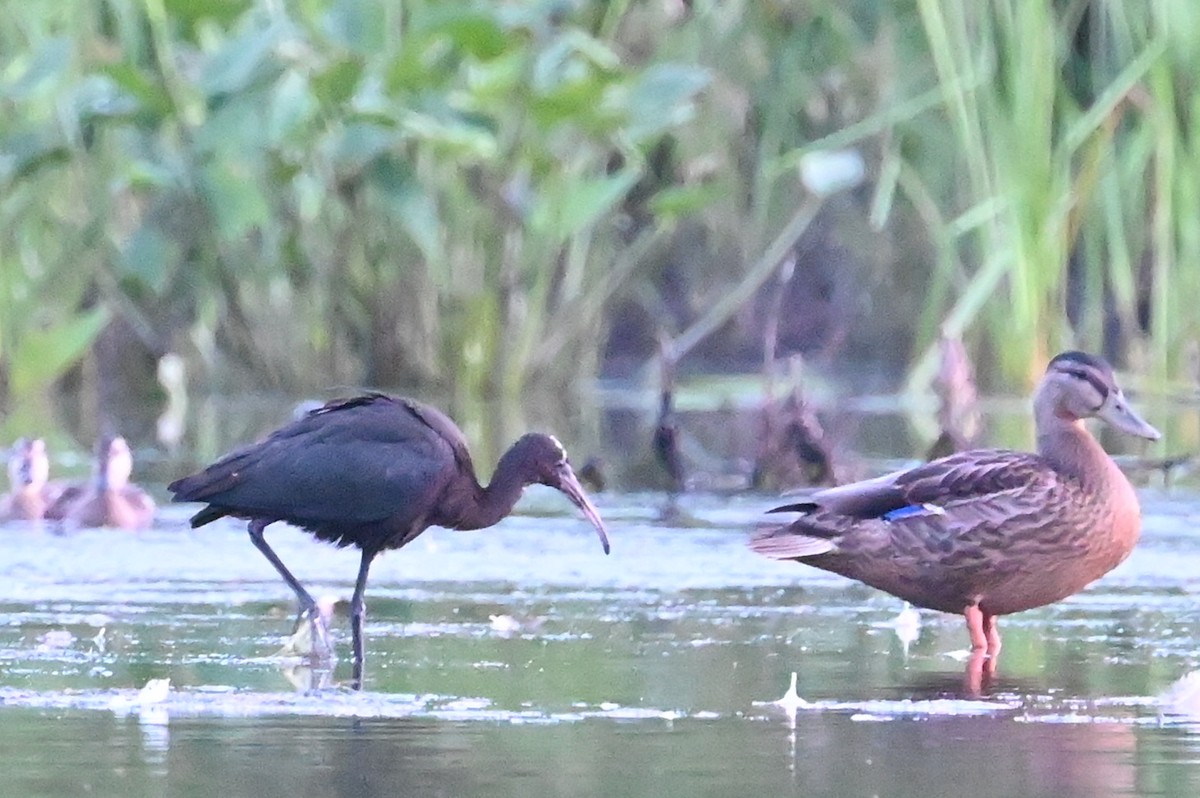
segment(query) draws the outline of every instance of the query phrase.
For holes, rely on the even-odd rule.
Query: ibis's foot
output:
[[[330,614],[325,612],[322,607],[314,603],[311,609],[302,609],[296,619],[292,633],[286,641],[281,654],[292,656],[301,656],[315,663],[326,663],[334,658],[334,649],[332,637],[329,627]]]
[[[329,627],[329,617],[318,607],[310,611],[305,619],[309,630],[309,634],[312,642],[309,656],[315,660],[325,662],[334,658],[334,646]]]
[[[316,662],[307,658],[298,662],[293,660],[293,664],[282,667],[281,671],[285,679],[295,688],[297,692],[307,694],[331,688],[333,684],[333,669],[331,663]]]

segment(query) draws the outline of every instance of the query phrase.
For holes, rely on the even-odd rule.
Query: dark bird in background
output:
[[[49,493],[50,487],[48,481],[49,463],[45,442],[39,438],[21,438],[14,442],[9,451],[7,464],[11,490],[0,498],[0,522],[17,520],[40,521],[53,500]]]
[[[965,616],[974,653],[967,672],[973,686],[979,680],[985,651],[993,671],[1000,646],[996,617],[1049,604],[1076,593],[1126,559],[1140,535],[1139,501],[1129,481],[1082,423],[1092,416],[1127,434],[1156,441],[1161,435],[1129,407],[1107,361],[1081,352],[1065,352],[1052,359],[1033,399],[1038,453],[993,449],[967,451],[877,478],[819,491],[804,501],[771,511],[800,513],[795,522],[756,534],[750,548],[773,559],[790,559],[859,580],[918,606]]]
[[[781,401],[774,399],[769,381],[766,398],[762,406],[759,447],[750,481],[755,490],[790,488],[837,484],[837,478],[830,449],[823,429],[811,405],[804,397],[801,375],[802,362],[798,355],[790,360],[792,390]]]
[[[432,525],[465,531],[492,526],[509,514],[527,485],[544,484],[564,492],[596,528],[606,554],[610,548],[602,520],[575,477],[561,443],[551,436],[532,432],[522,437],[501,457],[489,486],[480,486],[461,430],[442,412],[413,400],[374,393],[329,403],[301,417],[254,444],[234,451],[199,473],[169,484],[174,501],[204,502],[208,505],[190,519],[195,528],[227,515],[247,520],[251,541],[272,564],[299,598],[301,615],[315,623],[319,616],[315,600],[289,571],[264,539],[264,528],[276,521],[285,521],[339,547],[353,546],[361,550],[361,562],[350,607],[355,687],[361,689],[364,662],[363,627],[365,616],[364,594],[371,562],[381,551],[403,547]]]
[[[133,467],[132,453],[125,439],[119,436],[104,436],[96,443],[92,476],[88,481],[66,485],[46,513],[47,518],[61,521],[65,524],[92,528],[109,527],[130,530],[146,529],[152,524],[156,510],[156,504],[146,491],[130,481]]]
[[[982,426],[978,403],[974,366],[960,337],[943,331],[939,344],[940,356],[939,367],[933,386],[939,401],[937,416],[939,436],[927,453],[927,459],[935,459],[972,448],[976,443]]]
[[[577,476],[581,484],[586,485],[591,491],[602,492],[607,489],[608,479],[608,468],[604,459],[596,454],[587,459],[577,471]]]
[[[680,448],[680,436],[673,403],[675,376],[675,360],[670,350],[670,344],[666,336],[660,336],[660,397],[659,410],[652,439],[652,449],[656,459],[667,476],[669,493],[679,493],[685,488],[685,473]]]

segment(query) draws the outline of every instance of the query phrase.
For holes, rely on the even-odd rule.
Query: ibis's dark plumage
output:
[[[609,547],[603,523],[575,477],[562,446],[551,436],[535,433],[524,435],[501,457],[489,486],[479,485],[463,434],[444,413],[413,400],[376,393],[328,403],[279,429],[260,442],[234,451],[199,473],[176,481],[169,486],[175,500],[208,503],[190,522],[195,528],[227,515],[248,520],[252,542],[268,558],[299,598],[302,613],[317,618],[315,601],[278,558],[262,534],[273,521],[286,521],[338,546],[355,546],[363,552],[351,607],[355,685],[360,687],[364,657],[362,631],[365,609],[363,598],[370,563],[381,551],[403,547],[432,525],[467,531],[491,526],[509,514],[526,485],[541,483],[563,491],[595,527],[607,553]]]

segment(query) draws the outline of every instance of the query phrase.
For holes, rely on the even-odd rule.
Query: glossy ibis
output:
[[[140,487],[130,482],[133,466],[132,455],[126,440],[119,436],[104,436],[96,444],[92,475],[89,481],[67,486],[46,513],[47,518],[60,520],[69,525],[95,528],[111,527],[129,530],[147,529],[152,523],[156,509],[155,501]]]
[[[298,597],[301,615],[315,623],[317,604],[265,541],[264,529],[274,521],[285,521],[340,547],[355,546],[362,554],[351,604],[351,626],[354,661],[353,686],[361,688],[364,661],[363,628],[365,616],[364,595],[370,564],[381,551],[403,547],[432,525],[465,531],[492,526],[508,515],[528,484],[544,484],[564,492],[596,528],[606,553],[610,549],[602,520],[575,477],[561,443],[551,436],[532,432],[522,437],[501,457],[489,486],[478,483],[464,436],[452,420],[438,410],[413,400],[374,393],[329,403],[288,424],[257,443],[234,451],[199,473],[173,482],[169,487],[176,501],[195,501],[209,504],[190,519],[195,528],[227,515],[247,519],[251,541],[272,564]]]
[[[1156,441],[1160,434],[1130,408],[1104,359],[1078,352],[1067,352],[1054,357],[1036,391],[1033,404],[1038,448],[1037,454],[997,449],[972,450],[873,479],[819,491],[800,502],[773,510],[801,514],[790,524],[760,533],[750,541],[755,551],[776,559],[790,559],[850,577],[926,608],[964,615],[974,653],[967,676],[976,682],[986,652],[992,670],[1001,645],[996,617],[1045,605],[1072,595],[1122,562],[1130,553],[1140,534],[1140,507],[1133,486],[1082,423],[1092,416],[1127,434]]]
[[[14,443],[9,451],[8,462],[8,473],[11,487],[10,492],[0,497],[0,522],[15,520],[41,520],[53,498],[49,493],[50,489],[48,482],[49,464],[45,443],[42,439],[21,438]]]

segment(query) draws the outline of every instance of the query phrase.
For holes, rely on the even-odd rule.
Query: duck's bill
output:
[[[578,507],[586,518],[595,527],[605,553],[610,553],[610,545],[604,524],[597,510],[584,491],[570,467],[566,467],[558,472],[556,487],[568,496],[572,502]]]
[[[1130,407],[1122,392],[1118,390],[1110,392],[1106,400],[1097,413],[1097,417],[1119,430],[1131,435],[1151,440],[1157,440],[1161,438],[1161,434],[1158,430],[1143,419]]]

